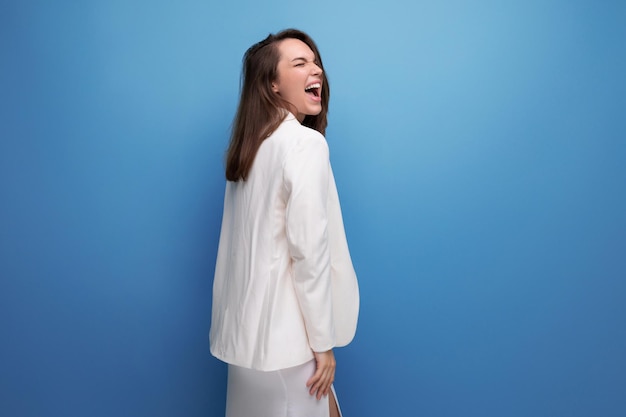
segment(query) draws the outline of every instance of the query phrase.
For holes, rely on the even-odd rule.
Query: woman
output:
[[[226,417],[340,416],[332,385],[335,371],[333,348],[348,344],[354,336],[359,308],[358,286],[348,250],[335,183],[329,161],[328,147],[324,137],[329,97],[328,83],[317,47],[311,38],[301,31],[291,29],[272,35],[254,45],[244,54],[241,95],[226,160],[226,188],[221,232],[214,280],[212,320],[210,335],[212,354],[229,364]]]

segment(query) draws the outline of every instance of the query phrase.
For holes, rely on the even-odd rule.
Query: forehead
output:
[[[307,44],[298,39],[289,38],[280,42],[278,46],[279,51],[281,58],[285,59],[290,60],[297,58],[304,58],[308,60],[315,60],[315,54]]]

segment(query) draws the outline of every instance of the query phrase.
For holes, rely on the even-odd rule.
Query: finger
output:
[[[324,385],[321,393],[323,396],[327,396],[330,390],[331,384],[332,386],[333,378],[331,377],[329,377],[327,381],[326,381]]]
[[[327,378],[325,370],[320,370],[319,375],[315,382],[311,385],[310,390],[310,395],[318,395],[319,393],[323,388],[324,384],[327,379]]]
[[[328,378],[325,380],[323,385],[321,388],[321,395],[326,396],[328,395],[331,389],[332,384],[334,381],[334,372],[329,372]]]
[[[306,382],[306,386],[308,387],[312,387],[322,378],[323,374],[323,370],[321,369],[317,369],[313,376]]]
[[[315,393],[318,400],[323,396],[327,395],[329,390],[332,383],[332,372],[326,371],[323,376],[315,387],[316,389],[312,391]]]
[[[309,390],[310,395],[317,395],[318,392],[322,389],[323,385],[323,380],[319,380],[312,385]]]
[[[324,396],[328,395],[327,394],[327,390],[324,385],[324,387],[320,387],[320,388],[317,392],[316,398],[319,400]]]

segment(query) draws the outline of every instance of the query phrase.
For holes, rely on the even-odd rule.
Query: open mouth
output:
[[[319,98],[321,93],[321,83],[313,83],[305,88],[305,92],[317,98]]]

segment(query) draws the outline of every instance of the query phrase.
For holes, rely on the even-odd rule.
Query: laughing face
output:
[[[322,87],[322,70],[316,63],[316,57],[313,51],[303,42],[297,39],[289,38],[278,43],[278,48],[280,57],[277,66],[277,78],[272,84],[272,90],[293,106],[298,120],[302,122],[307,115],[316,116],[322,111],[321,97]]]

